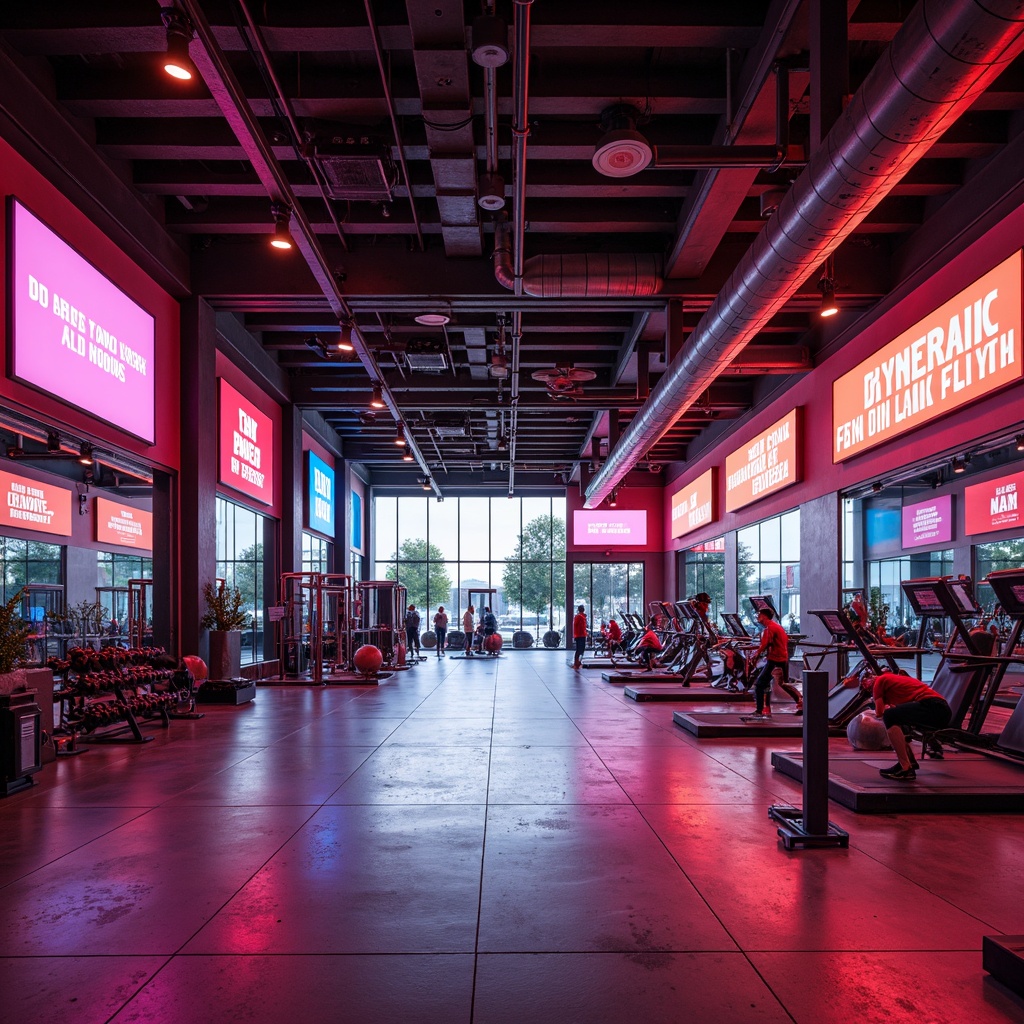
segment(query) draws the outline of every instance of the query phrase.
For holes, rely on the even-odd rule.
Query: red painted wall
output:
[[[879,478],[903,465],[947,452],[951,455],[964,451],[978,436],[1024,422],[1024,383],[1020,383],[836,466],[832,462],[832,382],[1021,247],[1024,236],[1024,207],[1020,207],[977,242],[970,245],[927,279],[926,283],[874,321],[866,324],[833,356],[723,441],[714,452],[686,465],[685,469],[666,484],[661,501],[664,514],[663,548],[671,553],[796,507],[803,501]],[[795,405],[803,409],[802,481],[734,513],[723,513],[719,519],[681,539],[670,539],[671,495],[713,465],[724,466],[726,455],[771,424]],[[718,473],[718,508],[725,510],[725,473]]]
[[[81,436],[119,448],[168,469],[177,470],[180,464],[179,418],[180,404],[180,323],[178,303],[154,282],[14,150],[0,138],[0,194],[12,194],[59,233],[61,237],[156,319],[155,389],[156,393],[156,444],[152,447],[63,403],[7,378],[6,347],[0,345],[0,398],[8,407],[55,426],[63,426]],[[7,324],[6,236],[6,202],[0,204],[0,231],[5,243],[0,253],[4,266],[3,287],[0,291],[0,323]]]

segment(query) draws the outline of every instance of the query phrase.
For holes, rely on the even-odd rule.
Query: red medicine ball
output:
[[[483,645],[484,649],[491,653],[496,653],[501,650],[503,643],[503,637],[498,632],[484,638]]]

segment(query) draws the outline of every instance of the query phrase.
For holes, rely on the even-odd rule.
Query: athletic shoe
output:
[[[884,778],[892,780],[910,781],[916,779],[916,772],[913,767],[905,769],[898,763],[888,769],[879,769],[879,774]]]
[[[911,764],[911,769],[918,770],[920,766],[913,752],[908,752],[909,757]]]
[[[749,715],[741,717],[741,721],[748,722],[756,722],[771,721],[772,719],[771,713],[759,712],[755,711]]]

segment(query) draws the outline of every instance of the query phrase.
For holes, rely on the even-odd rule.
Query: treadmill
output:
[[[726,709],[712,709],[700,711],[677,711],[673,713],[673,722],[698,738],[733,738],[751,736],[793,737],[803,735],[802,718],[794,715],[790,699],[787,695],[782,696],[777,703],[773,700],[773,716],[765,721],[744,721],[750,713],[749,703],[754,699],[753,691],[742,693],[715,689],[722,697],[710,697],[711,700],[744,700],[748,706],[742,710]],[[764,608],[770,608],[774,617],[778,617],[771,595],[749,595],[748,599],[755,617]],[[736,624],[746,633],[737,615]],[[789,704],[789,710],[782,710],[782,706]],[[751,642],[756,646],[758,641],[751,637]]]
[[[635,661],[630,662],[631,671],[624,671],[621,667],[602,673],[602,680],[615,684],[628,684],[638,680],[645,684],[654,683],[679,683],[679,672],[677,666],[692,642],[693,621],[688,619],[688,628],[684,628],[680,623],[675,608],[666,602],[651,601],[649,605],[652,616],[657,615],[667,620],[666,628],[655,631],[661,634],[663,649],[658,656],[661,666],[658,670],[650,672],[641,669]],[[630,657],[636,648],[630,648]]]
[[[698,674],[698,670],[712,655],[718,643],[718,637],[707,620],[701,615],[692,601],[681,601],[674,604],[679,619],[685,619],[689,625],[685,633],[688,643],[682,653],[670,682],[662,683],[652,682],[645,677],[644,681],[626,687],[624,694],[627,698],[640,702],[744,702],[749,704],[753,697],[752,693],[734,691],[712,685],[713,676]]]
[[[985,739],[976,737],[972,747],[955,740],[956,750],[947,752],[941,760],[921,759],[922,767],[914,783],[882,779],[877,771],[893,763],[892,751],[830,750],[828,797],[859,813],[923,812],[950,813],[1024,810],[1024,711],[1015,712],[1001,735],[985,750]],[[978,640],[963,620],[975,611],[972,600],[968,606],[966,581],[936,577],[906,581],[902,586],[913,606],[935,617],[944,615],[952,621],[953,629],[943,663],[934,681],[938,689],[940,671],[979,691],[988,692],[985,676],[1004,659],[977,653]],[[1013,569],[996,581],[1024,621],[1024,569]],[[802,753],[798,752],[776,752],[772,754],[772,766],[792,779],[803,780]],[[961,699],[972,704],[964,688]],[[1013,601],[1013,588],[1018,587],[1017,601]],[[970,741],[971,733],[956,732]],[[1004,663],[1023,660],[1017,656]],[[963,711],[954,707],[954,715]],[[980,671],[980,684],[975,676]]]

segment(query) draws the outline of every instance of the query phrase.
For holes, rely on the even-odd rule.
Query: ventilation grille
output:
[[[311,156],[322,172],[328,195],[336,200],[389,202],[392,198],[392,192],[397,180],[397,172],[387,146],[376,140],[361,140],[356,141],[313,143]]]
[[[410,369],[429,372],[441,372],[447,369],[447,362],[444,343],[438,339],[426,338],[413,338],[408,342],[406,350],[406,362]]]

